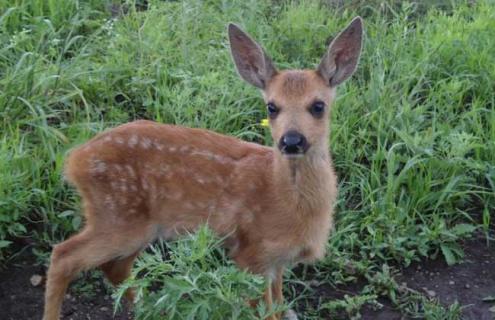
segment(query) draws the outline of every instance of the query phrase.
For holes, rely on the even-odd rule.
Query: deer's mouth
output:
[[[304,157],[306,155],[303,153],[298,153],[294,154],[284,153],[282,151],[283,156],[286,158],[291,160],[292,159],[300,159]]]

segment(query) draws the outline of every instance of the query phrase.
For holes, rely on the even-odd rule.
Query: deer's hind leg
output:
[[[118,286],[130,276],[132,267],[134,262],[140,251],[138,251],[125,258],[118,258],[105,263],[100,266],[100,268],[103,272],[107,278],[114,286]],[[130,288],[126,291],[125,295],[129,302],[134,302],[134,291]]]
[[[58,320],[65,292],[70,282],[79,272],[104,265],[111,281],[123,280],[124,275],[127,275],[137,252],[147,244],[153,237],[153,227],[134,223],[122,226],[107,224],[99,225],[97,229],[91,225],[78,234],[54,247],[48,272],[45,299],[44,320]],[[112,261],[118,262],[108,263]]]

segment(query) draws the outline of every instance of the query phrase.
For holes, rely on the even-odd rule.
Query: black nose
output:
[[[281,138],[279,142],[279,148],[282,153],[289,154],[301,154],[305,153],[308,147],[308,144],[306,139],[303,135],[298,132],[294,130],[291,130],[284,134]]]

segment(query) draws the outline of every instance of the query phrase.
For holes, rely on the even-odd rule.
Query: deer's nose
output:
[[[294,130],[290,130],[283,135],[280,140],[278,146],[281,152],[285,154],[291,155],[300,154],[304,154],[308,148],[308,144],[306,138],[300,133]]]

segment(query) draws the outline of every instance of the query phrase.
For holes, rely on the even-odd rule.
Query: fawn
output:
[[[310,262],[323,257],[327,240],[332,224],[332,209],[337,193],[337,178],[333,169],[328,147],[330,106],[335,96],[335,87],[352,75],[358,63],[362,44],[362,20],[357,16],[332,42],[316,70],[295,70],[277,71],[264,50],[235,24],[229,24],[228,31],[232,55],[240,77],[260,89],[266,103],[274,146],[268,147],[246,142],[206,130],[160,124],[149,121],[135,121],[102,133],[71,152],[66,161],[65,176],[78,189],[83,201],[85,225],[81,232],[54,247],[47,276],[44,320],[58,319],[65,292],[71,279],[80,271],[99,267],[113,284],[117,285],[128,277],[134,260],[141,250],[158,237],[172,239],[205,223],[218,235],[224,237],[229,254],[239,267],[266,276],[268,284],[263,298],[268,307],[283,302],[282,281],[284,268],[298,262]],[[126,294],[131,301],[134,295],[130,289]],[[281,315],[275,314],[269,319],[280,319]]]

